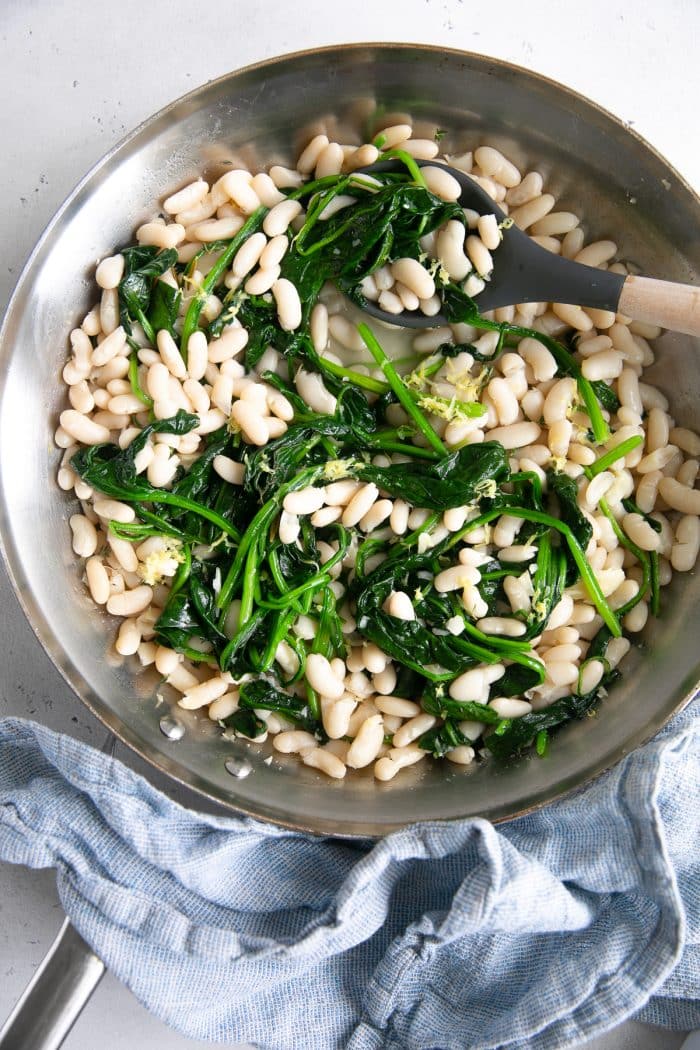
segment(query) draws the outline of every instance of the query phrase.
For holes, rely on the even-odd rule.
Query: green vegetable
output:
[[[163,293],[155,290],[164,283],[157,280],[177,262],[177,251],[173,249],[162,250],[154,246],[137,246],[121,250],[125,265],[124,274],[118,288],[118,293],[121,323],[127,333],[131,335],[133,322],[140,323],[150,343],[155,344],[155,329],[148,315],[153,309],[157,320],[162,314],[162,308],[159,304]]]

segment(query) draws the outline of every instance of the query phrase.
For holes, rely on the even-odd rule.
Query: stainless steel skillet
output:
[[[447,130],[442,147],[457,154],[485,137],[498,142],[523,165],[534,165],[546,175],[562,206],[583,211],[590,238],[611,235],[639,268],[688,283],[697,282],[700,265],[700,204],[690,188],[652,149],[613,117],[573,93],[528,71],[475,55],[411,45],[356,45],[294,55],[253,66],[200,88],[147,121],[90,172],[54,218],[28,262],[9,307],[0,342],[0,528],[7,565],[23,607],[42,645],[83,701],[117,736],[166,773],[234,810],[314,832],[359,836],[379,835],[411,821],[477,815],[500,821],[544,804],[601,772],[655,732],[685,700],[700,676],[696,640],[700,623],[697,576],[679,578],[665,595],[664,616],[644,640],[648,650],[631,654],[625,678],[598,718],[574,725],[559,736],[547,761],[524,761],[504,771],[488,763],[466,773],[442,767],[410,770],[391,784],[377,784],[367,775],[332,783],[291,760],[263,764],[268,751],[227,743],[204,718],[178,713],[186,732],[179,741],[166,737],[159,726],[166,707],[157,699],[158,683],[147,675],[136,676],[108,650],[114,626],[86,599],[68,541],[70,503],[54,482],[58,456],[51,438],[64,393],[59,380],[68,331],[90,305],[94,262],[128,240],[134,227],[153,214],[155,201],[202,170],[215,175],[230,163],[290,162],[298,139],[323,124],[343,141],[357,141],[371,121],[397,111],[411,115],[421,136]],[[661,339],[655,377],[670,398],[678,422],[697,427],[700,379],[694,340],[670,333]],[[253,775],[234,779],[226,769],[226,759],[249,756]]]
[[[254,66],[199,89],[146,122],[89,173],[51,223],[24,270],[0,334],[0,529],[5,559],[20,600],[40,642],[86,705],[123,741],[168,775],[238,812],[319,833],[358,836],[380,835],[411,821],[479,815],[498,821],[523,813],[587,782],[654,733],[691,695],[700,676],[698,576],[679,579],[665,595],[665,617],[645,638],[646,651],[631,655],[625,680],[598,717],[561,733],[548,760],[523,762],[505,771],[487,765],[464,774],[453,769],[414,770],[387,786],[362,777],[334,784],[293,763],[264,765],[265,750],[238,752],[203,720],[178,714],[186,731],[179,741],[165,736],[159,727],[166,708],[156,701],[157,681],[117,665],[107,649],[113,626],[85,598],[68,540],[69,504],[54,482],[58,456],[51,439],[63,392],[58,381],[69,329],[90,305],[92,265],[130,237],[133,227],[152,214],[154,201],[203,169],[216,174],[226,162],[289,161],[302,128],[331,123],[346,142],[378,111],[385,118],[392,110],[412,115],[425,137],[448,128],[443,147],[456,154],[484,137],[498,140],[520,163],[538,166],[567,207],[584,211],[590,236],[613,236],[640,270],[696,283],[700,269],[700,201],[665,161],[620,122],[581,97],[530,72],[480,56],[411,45],[357,45],[295,55]],[[696,344],[687,336],[665,335],[653,379],[668,394],[678,422],[698,428],[700,381]],[[249,756],[251,776],[233,780],[224,763]],[[79,997],[99,974],[92,963]],[[84,961],[80,946],[67,944]]]

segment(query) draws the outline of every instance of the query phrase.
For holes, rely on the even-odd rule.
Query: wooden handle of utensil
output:
[[[618,308],[621,313],[635,320],[700,337],[700,287],[680,284],[639,276],[628,276],[625,280],[620,296]]]

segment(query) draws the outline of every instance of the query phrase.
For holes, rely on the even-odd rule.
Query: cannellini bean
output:
[[[436,254],[448,271],[452,279],[458,281],[464,280],[471,269],[471,262],[464,253],[465,233],[464,226],[459,220],[448,220],[443,229],[438,232],[436,243]],[[414,340],[414,348],[423,349],[415,344],[418,340]],[[450,338],[449,331],[446,338]]]
[[[342,147],[337,142],[329,142],[320,152],[315,168],[315,178],[322,178],[339,174],[342,168],[344,160],[344,155]]]
[[[488,383],[487,391],[496,409],[499,424],[506,426],[516,422],[519,412],[518,401],[507,380],[498,376]]]
[[[259,261],[261,268],[268,269],[277,266],[281,261],[288,249],[289,245],[289,239],[284,233],[271,239],[264,248],[260,256]]]
[[[420,707],[416,702],[393,696],[379,696],[374,699],[375,705],[379,711],[387,715],[396,716],[402,718],[410,718],[414,717],[420,713]]]
[[[692,431],[688,429],[679,427],[674,427],[669,434],[669,439],[673,444],[681,449],[685,452],[694,457],[700,456],[700,437]]]
[[[496,427],[489,431],[488,436],[489,440],[500,442],[506,450],[526,447],[535,443],[541,434],[541,427],[535,422],[528,421],[524,422],[518,422],[505,426]]]
[[[209,191],[209,187],[207,183],[200,178],[187,185],[175,193],[169,196],[163,203],[163,209],[166,213],[175,215],[178,213],[194,207],[202,201],[207,195]]]
[[[311,139],[298,158],[296,167],[299,172],[308,175],[314,170],[321,154],[324,149],[329,143],[328,137],[324,134],[318,134]]]
[[[246,239],[234,257],[231,270],[234,276],[242,278],[248,274],[258,262],[268,243],[265,233],[257,232]],[[279,262],[278,258],[275,263]]]
[[[408,721],[394,734],[393,739],[394,748],[402,748],[410,744],[425,732],[432,728],[436,724],[436,719],[431,715],[425,713],[421,713]]]
[[[677,571],[685,572],[693,569],[696,563],[700,546],[700,519],[693,513],[683,516],[676,527],[675,540],[671,552],[671,565]],[[700,498],[700,491],[696,495]]]
[[[292,221],[302,212],[302,206],[298,201],[285,199],[270,210],[263,221],[263,230],[266,235],[271,238],[278,236],[286,232]]]
[[[177,705],[188,710],[196,710],[211,703],[226,693],[230,687],[227,678],[216,676],[187,690]]]
[[[509,217],[513,220],[514,224],[522,230],[526,230],[535,223],[540,220],[551,211],[555,204],[555,198],[550,194],[542,194],[535,197],[511,211]]]
[[[242,327],[228,327],[219,338],[210,342],[207,347],[207,361],[216,364],[220,364],[235,357],[246,347],[249,337],[247,330]]]
[[[488,634],[502,635],[510,637],[518,637],[526,632],[526,625],[521,621],[506,617],[486,617],[481,619],[477,622],[477,626],[483,633]]]
[[[438,166],[425,166],[422,170],[422,174],[430,191],[445,201],[455,201],[459,200],[462,190],[459,182],[443,168]]]
[[[126,346],[126,334],[122,326],[120,325],[113,328],[110,332],[92,352],[91,357],[91,363],[96,368],[101,368],[114,358],[122,354]]]
[[[553,378],[557,370],[557,365],[553,356],[547,348],[533,338],[527,337],[519,342],[518,351],[521,356],[531,367],[536,382],[545,382]]]
[[[315,748],[305,749],[301,752],[302,758],[302,762],[306,765],[319,770],[336,779],[341,779],[345,776],[346,768],[342,761],[336,756],[329,751],[317,747]]]
[[[393,507],[392,501],[388,499],[382,499],[376,501],[362,518],[359,523],[359,528],[368,534],[380,526],[386,519],[390,517]]]
[[[484,279],[488,277],[492,272],[494,266],[491,254],[484,244],[480,237],[472,234],[466,238],[466,252],[479,278]]]
[[[488,706],[494,710],[502,718],[516,718],[520,717],[531,712],[533,706],[528,702],[518,698],[501,697],[490,700]]]
[[[156,246],[165,249],[171,249],[176,247],[185,239],[186,229],[178,223],[164,224],[156,222],[150,222],[139,227],[136,232],[136,238],[139,244]]]
[[[601,352],[585,359],[581,368],[582,374],[588,379],[592,381],[616,378],[620,375],[623,369],[623,357],[616,351],[611,350]]]
[[[222,720],[228,717],[238,709],[239,703],[239,695],[238,691],[232,691],[223,694],[211,703],[208,709],[208,716],[211,720],[216,721]]]
[[[108,573],[102,561],[97,557],[94,556],[89,558],[86,564],[86,575],[88,587],[91,596],[97,605],[105,605],[110,597],[111,591]]]
[[[142,633],[140,628],[134,618],[127,618],[122,623],[119,630],[115,644],[116,651],[121,655],[127,656],[135,654],[138,650],[141,643]]]
[[[669,443],[669,418],[663,410],[659,408],[652,408],[648,416],[647,423],[646,447],[648,452],[652,452],[667,447]]]
[[[124,273],[125,263],[124,257],[120,254],[103,259],[99,264],[96,270],[96,281],[99,286],[104,289],[115,289],[119,284]]]
[[[412,291],[420,299],[427,299],[435,294],[435,284],[433,279],[426,269],[417,260],[409,258],[402,258],[391,264],[391,271],[395,280],[399,281]]]
[[[656,502],[659,484],[663,476],[662,471],[652,471],[642,476],[637,486],[636,495],[636,501],[641,510],[646,513],[650,513],[654,508]]]
[[[306,677],[311,687],[321,695],[333,700],[339,700],[345,691],[343,681],[333,671],[329,662],[323,655],[312,653],[307,657],[306,666]]]
[[[324,699],[322,706],[322,717],[324,729],[331,740],[340,739],[348,734],[350,718],[357,706],[357,700],[352,696],[348,694],[335,701],[328,701]]]
[[[325,414],[332,414],[336,411],[337,400],[327,389],[321,376],[316,373],[307,372],[301,367],[297,372],[295,378],[295,385],[298,392],[310,408],[314,411]]]
[[[284,497],[283,506],[288,513],[299,515],[311,514],[318,510],[324,505],[325,499],[324,489],[311,486],[306,487],[289,493]]]
[[[113,615],[125,617],[137,615],[149,606],[153,598],[153,589],[146,585],[141,585],[130,590],[111,595],[106,604],[108,612]]]
[[[640,514],[634,513],[627,513],[622,520],[622,526],[625,532],[634,543],[643,550],[650,551],[654,551],[658,549],[660,544],[660,536],[647,522]]]
[[[272,743],[274,748],[278,751],[285,754],[296,753],[316,747],[317,742],[314,736],[307,732],[299,730],[284,731],[274,736]]]
[[[98,541],[98,535],[94,524],[84,515],[74,514],[69,518],[69,524],[72,531],[72,543],[73,551],[80,557],[90,558],[96,552]]]
[[[554,421],[565,417],[576,395],[576,383],[572,378],[568,377],[555,382],[546,395],[543,410],[544,421],[549,427]]]
[[[346,759],[347,765],[353,768],[364,768],[376,759],[383,745],[384,729],[382,716],[379,714],[368,717],[362,724],[347,753]]]
[[[233,405],[231,409],[231,417],[239,426],[250,443],[260,446],[265,445],[269,439],[269,429],[264,417],[248,401],[238,400]]]
[[[343,525],[347,527],[351,527],[357,524],[369,510],[378,497],[378,487],[373,483],[362,485],[352,497],[345,508],[341,520]]]
[[[212,464],[215,471],[218,475],[231,484],[238,485],[242,485],[245,475],[245,469],[244,465],[235,461],[229,457],[222,455],[218,455],[214,457]]]
[[[389,596],[386,603],[386,611],[393,617],[406,621],[410,621],[415,619],[415,611],[411,600],[408,594],[403,591],[392,591]]]
[[[176,344],[173,338],[166,329],[161,329],[157,335],[157,346],[162,360],[171,375],[178,379],[182,380],[187,378],[187,368]]]
[[[570,685],[578,681],[578,669],[575,664],[564,661],[559,661],[546,664],[547,672],[547,681],[557,686],[563,686]]]
[[[214,190],[219,189],[229,197],[245,215],[250,215],[260,207],[260,200],[251,185],[252,177],[250,173],[241,169],[235,169],[224,174],[214,186]]]
[[[583,494],[583,500],[585,507],[589,510],[594,510],[614,482],[614,475],[609,471],[602,471],[588,482]]]
[[[481,574],[475,566],[460,564],[441,571],[435,577],[433,582],[436,590],[440,593],[446,593],[452,591],[461,589],[468,584],[475,585],[480,582]]]
[[[408,526],[409,509],[408,504],[400,498],[394,501],[392,512],[390,516],[390,525],[393,532],[397,535],[404,535]]]
[[[656,471],[661,471],[672,462],[679,450],[674,445],[667,445],[666,447],[657,449],[643,457],[638,463],[636,469],[638,474],[644,474]],[[662,496],[671,507],[674,504],[661,492]],[[684,509],[679,507],[674,507],[674,509]]]
[[[465,672],[450,683],[449,694],[453,699],[460,701],[470,701],[483,702],[486,698],[488,691],[485,681],[483,670],[477,668]]]

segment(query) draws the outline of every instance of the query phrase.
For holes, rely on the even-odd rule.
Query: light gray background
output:
[[[700,148],[695,131],[698,87],[697,50],[700,37],[699,0],[587,0],[586,4],[523,0],[503,0],[497,5],[469,0],[386,0],[365,5],[337,0],[308,0],[302,5],[286,0],[208,0],[204,3],[175,0],[0,0],[0,86],[3,96],[0,239],[0,308],[4,308],[24,260],[47,221],[83,173],[124,134],[154,111],[199,84],[245,64],[288,51],[340,42],[396,40],[438,44],[481,52],[531,67],[584,93],[629,122],[650,140],[696,188],[700,188]],[[0,714],[30,717],[99,746],[107,735],[69,691],[33,637],[0,568]],[[34,872],[0,864],[0,1020],[7,1014],[50,944],[62,918],[51,872]],[[123,986],[107,975],[67,1042],[68,1050],[92,1050],[98,1037],[101,1050],[122,1050],[149,1045],[165,1050],[204,1046],[171,1032],[146,1012]],[[675,1050],[683,1038],[630,1023],[587,1045],[590,1050]],[[120,746],[119,757],[144,772],[143,766]],[[198,800],[182,791],[177,796],[195,806]]]

